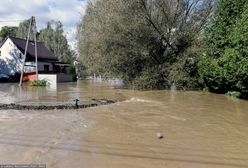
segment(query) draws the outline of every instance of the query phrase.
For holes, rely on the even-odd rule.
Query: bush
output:
[[[66,68],[66,72],[67,74],[76,75],[76,70],[74,65],[70,64],[69,67]]]
[[[48,82],[47,81],[43,79],[44,80],[37,80],[31,81],[31,86],[42,87],[43,87],[48,85]]]
[[[233,97],[240,98],[241,97],[241,93],[237,91],[228,91],[225,95]]]
[[[201,90],[204,92],[209,92],[209,88],[207,87],[205,87]]]
[[[197,62],[196,58],[184,57],[182,58],[181,58],[175,63],[171,66],[171,70],[169,74],[169,79],[170,85],[177,85],[175,86],[179,89],[196,88],[198,87],[197,72],[197,68],[196,64]]]
[[[203,56],[200,60],[198,64],[200,77],[200,80],[204,87],[208,88],[210,90],[208,91],[213,91],[223,93],[227,92],[223,84],[224,83],[224,79],[222,74],[221,67],[218,66],[218,60],[214,59],[211,59],[207,57]]]
[[[145,90],[150,89],[160,89],[169,88],[170,86],[168,80],[168,67],[170,66],[165,66],[161,65],[159,66],[151,67],[146,69],[141,72],[141,75],[140,75],[133,80],[132,79],[131,86],[132,88],[137,89]]]

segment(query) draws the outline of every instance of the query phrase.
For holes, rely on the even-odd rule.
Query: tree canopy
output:
[[[214,4],[214,0],[125,0],[97,0],[88,4],[86,15],[82,18],[78,28],[78,45],[79,53],[83,63],[88,70],[88,74],[97,73],[108,76],[122,78],[128,85],[143,89],[162,88],[167,88],[174,83],[181,87],[194,87],[191,81],[195,79],[196,66],[195,62],[196,56],[194,46],[200,34],[212,11]],[[178,73],[183,78],[176,78]],[[188,71],[183,70],[188,67]]]
[[[247,96],[248,92],[248,42],[248,19],[248,0],[220,0],[217,10],[213,18],[209,24],[206,30],[205,35],[205,39],[207,47],[205,54],[201,59],[199,63],[200,76],[203,84],[207,87],[212,91],[223,93],[230,91],[237,91]]]
[[[31,19],[26,19],[28,20],[25,20],[21,22],[20,23],[16,32],[16,36],[20,38],[26,39],[28,34],[28,31],[30,24]],[[34,38],[34,34],[32,33],[30,33],[30,39],[33,40]]]
[[[15,37],[16,36],[16,32],[18,28],[13,26],[5,26],[1,28],[0,35],[0,41],[2,41],[8,37],[9,36],[14,36]]]
[[[55,55],[59,58],[60,61],[69,62],[71,63],[75,58],[73,57],[74,55],[73,51],[71,50],[67,40],[64,34],[63,26],[61,22],[59,21],[49,21],[47,24],[46,28],[40,30],[38,40],[44,42],[46,46],[47,47],[52,51],[53,51]]]

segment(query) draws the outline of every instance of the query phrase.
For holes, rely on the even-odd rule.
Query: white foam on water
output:
[[[123,101],[126,102],[130,103],[131,101],[131,103],[134,102],[149,103],[153,103],[156,101],[142,99],[138,98],[132,97],[133,98]]]

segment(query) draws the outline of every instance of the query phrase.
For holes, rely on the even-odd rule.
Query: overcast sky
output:
[[[47,21],[52,20],[59,20],[63,23],[67,38],[72,46],[75,41],[76,24],[78,23],[81,17],[85,12],[87,0],[0,0],[0,28],[3,26],[18,26],[20,20],[24,20],[29,18],[35,15],[37,24],[38,30],[45,27]]]

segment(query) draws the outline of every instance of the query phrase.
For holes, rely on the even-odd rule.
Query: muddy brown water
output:
[[[0,103],[12,103],[28,105],[43,105],[66,104],[74,104],[73,100],[78,99],[80,100],[79,104],[85,103],[92,102],[92,99],[97,99],[106,98],[110,99],[123,100],[126,98],[118,92],[118,89],[114,89],[119,85],[113,84],[111,85],[104,82],[88,81],[81,81],[69,83],[59,83],[55,88],[54,86],[50,87],[32,87],[26,83],[21,87],[18,86],[18,84],[0,83]]]
[[[82,167],[89,168],[158,168],[244,168],[248,167],[248,101],[235,99],[221,95],[195,91],[147,91],[143,92],[139,91],[116,89],[112,86],[102,83],[80,81],[76,83],[71,83],[59,85],[56,92],[47,90],[39,91],[28,88],[20,94],[15,85],[0,86],[1,101],[42,103],[42,101],[53,102],[69,101],[77,95],[82,101],[88,101],[91,97],[104,98],[113,98],[125,100],[118,103],[100,107],[78,110],[30,111],[0,110],[0,156],[1,164],[19,163],[32,164],[43,163],[52,168]],[[164,139],[159,139],[155,136],[158,132],[164,135]]]

